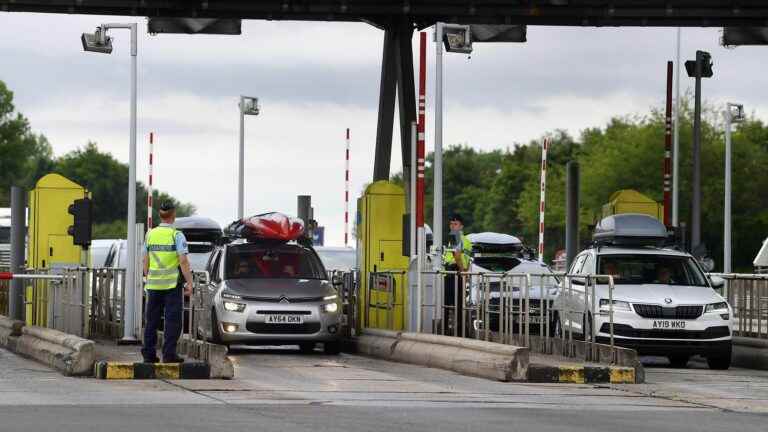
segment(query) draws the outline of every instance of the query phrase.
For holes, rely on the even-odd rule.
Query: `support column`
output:
[[[414,75],[412,41],[413,27],[409,19],[402,19],[399,25],[397,36],[397,91],[399,114],[403,176],[407,195],[411,193],[410,179],[411,165],[410,161],[412,137],[411,125],[416,119],[415,81]],[[406,203],[410,203],[410,199],[408,195]],[[408,212],[414,212],[409,207]]]
[[[380,90],[375,154],[373,180],[376,181],[389,179],[391,159],[391,153],[395,102],[397,78],[396,63],[397,49],[396,30],[390,26],[385,29],[381,70]]]

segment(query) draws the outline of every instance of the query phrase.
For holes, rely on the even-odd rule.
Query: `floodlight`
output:
[[[728,109],[731,122],[738,123],[744,121],[745,117],[743,109],[743,104],[727,103],[727,109]]]
[[[112,38],[106,35],[106,30],[98,26],[94,33],[82,33],[81,39],[84,51],[103,53],[110,55],[113,49],[112,44]]]
[[[258,102],[258,98],[253,97],[241,96],[241,102],[240,106],[241,110],[244,115],[258,115],[260,110]]]
[[[469,54],[472,52],[472,43],[470,26],[466,25],[457,25],[447,24],[443,26],[443,41],[446,51]]]

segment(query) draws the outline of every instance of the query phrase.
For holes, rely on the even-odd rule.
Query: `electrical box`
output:
[[[58,174],[49,174],[39,179],[29,197],[29,234],[27,265],[35,269],[56,269],[81,266],[83,256],[81,247],[73,243],[73,238],[68,232],[70,226],[75,224],[73,216],[69,211],[70,206],[77,200],[90,197],[88,191],[83,187]],[[45,283],[36,283],[27,288],[26,295],[27,306],[26,315],[28,324],[46,326],[48,317],[48,291]]]
[[[356,231],[360,256],[359,312],[358,331],[365,327],[404,330],[407,296],[407,272],[409,264],[409,257],[403,255],[403,227],[406,199],[403,188],[389,181],[377,181],[368,186],[363,194],[358,200],[358,210]]]

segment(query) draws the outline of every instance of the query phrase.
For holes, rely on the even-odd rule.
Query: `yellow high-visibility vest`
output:
[[[175,241],[177,230],[171,227],[159,226],[149,231],[147,235],[147,251],[149,262],[149,270],[145,287],[148,290],[168,290],[176,287],[179,273],[179,260]]]

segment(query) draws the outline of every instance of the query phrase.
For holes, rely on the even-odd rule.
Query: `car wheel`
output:
[[[713,354],[707,356],[707,362],[710,369],[717,370],[726,370],[730,368],[731,364],[731,350],[730,348],[719,353]]]
[[[308,354],[314,352],[314,351],[316,344],[314,343],[300,343],[299,346],[300,352],[304,354]]]
[[[686,355],[674,355],[668,357],[670,363],[673,368],[685,368],[690,358],[690,356]]]
[[[323,350],[324,348],[324,353],[330,355],[336,355],[340,354],[341,350],[341,343],[337,341],[333,342],[325,342],[324,345]]]

